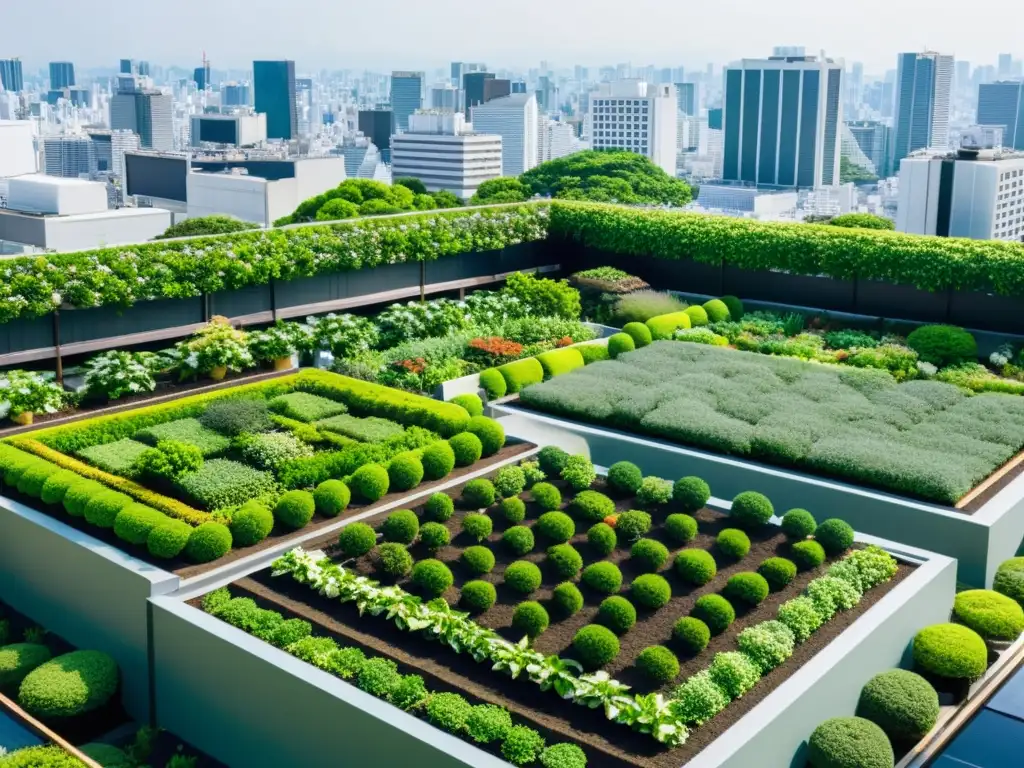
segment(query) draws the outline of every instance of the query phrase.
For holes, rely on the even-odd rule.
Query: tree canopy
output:
[[[848,157],[840,156],[840,183],[871,183],[879,181],[877,176],[861,166],[853,163]]]
[[[247,222],[225,215],[210,215],[210,216],[190,218],[171,226],[163,233],[153,239],[164,239],[191,236],[227,234],[252,229],[259,228],[258,224]]]
[[[828,223],[833,226],[838,226],[842,227],[887,230],[895,230],[895,225],[892,220],[878,215],[866,213],[851,213],[837,216],[831,219]]]
[[[394,185],[365,179],[348,179],[334,188],[301,203],[294,213],[274,222],[275,226],[316,221],[330,221],[349,218],[445,208],[458,207],[461,203],[456,196],[449,192],[426,193],[422,183],[415,179],[398,179]],[[418,186],[423,188],[425,192],[417,192],[412,188]]]

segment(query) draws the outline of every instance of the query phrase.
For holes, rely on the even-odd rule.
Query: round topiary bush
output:
[[[572,641],[574,653],[583,666],[590,669],[597,669],[609,663],[616,658],[620,649],[619,640],[613,632],[604,626],[591,624],[582,628],[577,632]]]
[[[424,467],[418,458],[410,454],[402,454],[392,459],[388,466],[389,488],[398,491],[406,491],[416,487],[424,478]]]
[[[419,519],[412,510],[403,509],[392,512],[379,527],[385,541],[408,545],[412,544],[416,539],[419,532]]]
[[[796,577],[797,567],[795,563],[785,558],[779,557],[771,557],[762,562],[757,571],[765,578],[772,590],[779,591],[785,588]]]
[[[597,562],[586,567],[582,574],[581,580],[583,584],[598,593],[610,595],[618,592],[622,584],[622,573],[615,564],[607,562]]]
[[[615,514],[615,504],[609,497],[597,491],[585,490],[577,494],[569,505],[569,510],[575,517],[586,522],[595,523],[603,521],[606,517]]]
[[[650,646],[641,651],[635,662],[639,671],[653,683],[657,685],[662,685],[676,678],[680,671],[680,665],[676,656],[667,648],[663,646]]]
[[[480,372],[480,385],[484,390],[490,400],[498,399],[507,395],[507,384],[501,373],[495,368],[490,368]]]
[[[652,539],[642,538],[635,542],[631,549],[631,557],[630,562],[639,570],[645,573],[653,573],[659,570],[668,560],[669,552],[666,546],[660,542]]]
[[[319,484],[313,494],[316,511],[320,514],[327,517],[335,517],[346,509],[351,500],[351,493],[348,487],[341,480],[329,479]]]
[[[673,629],[673,636],[687,653],[695,655],[704,650],[710,642],[711,633],[709,627],[701,620],[691,615],[678,620]]]
[[[209,521],[202,524],[192,530],[185,547],[185,555],[192,561],[196,563],[213,562],[228,553],[232,545],[232,537],[228,527],[220,523]]]
[[[425,480],[438,480],[447,476],[455,467],[456,459],[454,451],[450,443],[446,441],[439,441],[427,447],[422,454],[421,463]]]
[[[907,346],[916,351],[922,361],[933,364],[940,368],[968,362],[977,362],[978,350],[975,338],[963,328],[947,325],[926,325],[916,329],[907,336]]]
[[[635,579],[630,588],[630,594],[634,602],[649,609],[658,609],[668,603],[672,595],[671,588],[667,580],[658,574],[644,574]]]
[[[51,659],[51,652],[45,645],[33,643],[17,643],[0,647],[0,688],[11,688],[19,685],[26,676],[35,669]]]
[[[117,693],[119,677],[116,662],[108,655],[99,651],[79,650],[57,657],[41,665],[26,675],[19,686],[18,704],[33,716],[47,718],[60,718],[77,716],[97,709],[105,705]]]
[[[815,728],[808,741],[807,757],[811,768],[893,768],[895,761],[893,749],[883,730],[869,720],[857,717],[843,717],[827,720]]]
[[[461,559],[466,568],[472,573],[479,575],[487,573],[493,570],[495,563],[495,558],[491,550],[486,547],[477,545],[466,548],[462,554]]]
[[[724,301],[717,299],[712,299],[702,305],[711,323],[725,322],[731,319],[729,308]]]
[[[483,416],[473,416],[467,426],[467,431],[477,436],[482,444],[482,456],[490,456],[496,454],[504,446],[506,437],[504,429],[500,423],[493,419]]]
[[[441,492],[437,492],[432,494],[424,505],[424,516],[429,520],[436,522],[445,522],[451,518],[454,512],[454,503],[451,497]]]
[[[420,540],[429,551],[435,552],[446,546],[450,543],[450,532],[443,524],[434,522],[427,522],[420,527]]]
[[[473,613],[481,613],[490,609],[496,601],[497,597],[496,590],[493,584],[482,580],[472,580],[463,585],[460,598],[460,606]]]
[[[913,640],[913,657],[915,666],[921,671],[944,678],[967,680],[974,680],[981,676],[987,668],[988,654],[984,639],[973,630],[958,624],[946,623],[929,626],[919,631]]]
[[[736,560],[741,559],[747,555],[750,549],[751,544],[748,536],[742,531],[738,529],[728,528],[722,530],[716,538],[716,544],[721,552],[726,556]]]
[[[698,524],[695,518],[687,514],[679,513],[668,515],[664,523],[664,528],[667,535],[677,544],[686,544],[695,538],[698,530]]]
[[[49,475],[46,479],[41,489],[40,498],[45,504],[58,504],[62,502],[67,490],[81,479],[80,476],[68,470],[65,470]]]
[[[685,312],[690,318],[691,323],[694,328],[707,325],[709,321],[708,315],[702,306],[693,305],[686,308]]]
[[[375,551],[375,569],[384,576],[396,579],[406,576],[411,570],[413,566],[413,558],[404,545],[399,543],[390,542],[379,545]]]
[[[502,536],[502,542],[514,555],[521,556],[533,550],[535,543],[533,532],[529,527],[523,526],[515,526],[506,530]]]
[[[122,540],[132,544],[141,545],[145,544],[152,529],[168,518],[163,513],[142,504],[135,503],[127,506],[118,513],[113,526],[115,535]]]
[[[547,475],[558,476],[564,468],[570,455],[564,450],[557,446],[545,446],[538,452],[537,457],[541,468]]]
[[[587,760],[586,755],[581,748],[574,744],[564,742],[547,747],[541,754],[540,761],[542,768],[586,768]]]
[[[71,486],[65,493],[62,503],[67,513],[73,517],[83,517],[86,504],[95,496],[105,491],[105,487],[98,482],[82,478]]]
[[[357,469],[350,478],[350,487],[354,493],[368,503],[372,503],[377,501],[389,492],[390,480],[387,470],[378,464],[366,464]]]
[[[498,496],[502,499],[516,497],[526,488],[526,477],[524,472],[519,466],[506,466],[499,470],[493,482]]]
[[[623,634],[635,625],[637,618],[636,609],[630,601],[623,597],[616,595],[607,598],[602,601],[598,610],[597,621],[619,635]]]
[[[41,497],[42,489],[46,481],[53,475],[61,471],[58,466],[40,461],[40,463],[31,467],[23,473],[19,480],[17,485],[19,492],[37,498]]]
[[[652,335],[649,328],[643,323],[634,321],[625,324],[622,329],[622,332],[630,336],[634,343],[635,348],[640,348],[649,345],[652,341]]]
[[[714,594],[709,594],[701,597],[696,601],[692,612],[693,616],[704,622],[712,633],[716,635],[726,630],[735,619],[735,610],[729,601],[720,595]]]
[[[504,571],[504,583],[508,588],[517,593],[527,595],[538,589],[542,581],[542,575],[538,566],[532,562],[520,560],[512,563]]]
[[[534,527],[537,534],[552,542],[559,543],[568,542],[575,534],[576,530],[575,523],[569,515],[556,511],[543,513],[537,521]]]
[[[297,530],[306,526],[311,520],[316,508],[315,500],[312,494],[306,491],[298,490],[293,490],[285,493],[279,498],[273,513],[275,518],[284,526],[293,530]]]
[[[806,570],[812,569],[821,565],[826,560],[826,554],[823,547],[816,541],[807,540],[809,541],[800,541],[792,545],[791,550],[791,555],[793,560],[799,568]]]
[[[717,575],[717,567],[713,556],[704,549],[684,549],[678,553],[674,565],[679,576],[686,582],[694,586],[702,586],[712,580]]]
[[[711,494],[709,485],[701,478],[694,476],[687,476],[676,481],[673,487],[673,498],[685,512],[690,513],[696,512],[704,507],[709,499]]]
[[[556,579],[568,579],[573,578],[579,573],[583,566],[583,558],[575,548],[568,544],[559,544],[548,548],[546,563]]]
[[[612,335],[608,340],[608,351],[610,359],[615,359],[622,354],[632,351],[636,349],[636,345],[632,337],[628,334],[620,332]]]
[[[346,558],[360,557],[371,551],[376,544],[377,536],[373,528],[364,522],[355,522],[344,527],[340,532],[338,538],[339,547]]]
[[[545,631],[549,625],[550,621],[547,610],[539,603],[534,601],[525,601],[516,606],[512,618],[512,628],[526,635],[531,638],[535,638]]]
[[[125,508],[135,502],[132,498],[116,491],[108,490],[96,494],[84,505],[84,516],[87,522],[102,528],[112,528],[118,514]]]
[[[874,676],[862,689],[856,714],[878,725],[893,740],[906,743],[917,742],[933,728],[939,715],[939,697],[933,686],[922,677],[912,672],[900,669],[894,669]]]
[[[447,565],[436,559],[426,559],[418,562],[413,566],[411,574],[411,582],[424,596],[431,598],[441,596],[454,582],[454,577]]]
[[[1016,639],[1024,629],[1024,609],[1011,598],[991,590],[977,589],[959,592],[955,598],[953,613],[955,619],[988,640],[1009,641]]]
[[[752,491],[745,491],[733,498],[730,516],[740,527],[749,530],[756,530],[768,522],[774,514],[774,509],[769,499],[762,494]]]
[[[642,472],[638,466],[628,461],[621,461],[613,464],[608,470],[607,477],[609,485],[618,492],[625,494],[635,494],[642,482],[643,478]]]
[[[470,417],[474,417],[483,415],[483,403],[479,395],[475,393],[465,393],[467,394],[458,395],[452,398],[450,402],[461,406],[469,413]]]
[[[804,509],[797,508],[787,511],[781,520],[781,527],[786,536],[791,540],[796,541],[803,540],[814,534],[817,526],[815,519],[811,513]]]
[[[1015,557],[1001,563],[996,572],[993,583],[993,590],[1014,599],[1024,607],[1024,557]]]
[[[171,559],[177,557],[184,549],[187,544],[194,529],[182,520],[168,519],[151,530],[146,542],[148,552],[155,557],[163,559]]]
[[[526,509],[523,500],[517,497],[502,499],[498,509],[506,521],[514,525],[520,523],[525,519]]]
[[[634,510],[630,510],[620,515],[616,521],[615,528],[617,535],[626,541],[634,541],[645,535],[651,530],[652,520],[650,513]]]
[[[740,572],[730,577],[724,590],[725,594],[729,599],[753,606],[759,605],[768,595],[770,590],[768,582],[764,576],[753,572]]]
[[[475,513],[467,515],[463,518],[462,525],[462,530],[469,536],[479,542],[483,541],[490,536],[493,530],[493,521],[487,515]]]
[[[814,533],[815,539],[823,548],[828,555],[835,556],[844,552],[852,546],[854,539],[854,530],[849,524],[838,518],[830,518],[818,525]]]
[[[462,432],[451,437],[448,442],[453,452],[456,467],[466,467],[472,465],[481,458],[483,450],[482,442],[476,435],[468,432]]]
[[[561,492],[552,484],[545,482],[539,482],[532,487],[530,491],[531,496],[534,502],[545,512],[558,510],[561,506],[562,502]]]
[[[722,296],[720,300],[728,307],[731,321],[736,321],[741,320],[745,313],[742,302],[738,297],[730,295]]]
[[[611,553],[615,548],[617,544],[617,536],[614,529],[610,526],[603,522],[594,525],[589,529],[587,534],[588,542],[595,552],[603,557]]]
[[[582,594],[576,585],[570,582],[563,582],[555,587],[553,591],[551,600],[552,606],[558,613],[564,617],[573,615],[583,608],[584,599]]]

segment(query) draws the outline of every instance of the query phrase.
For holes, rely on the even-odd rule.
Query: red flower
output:
[[[470,348],[490,356],[499,357],[517,357],[523,352],[523,345],[500,337],[482,337],[473,339],[469,343]]]
[[[564,337],[556,341],[555,346],[558,348],[562,348],[570,346],[574,343],[572,338],[569,336],[564,336]]]

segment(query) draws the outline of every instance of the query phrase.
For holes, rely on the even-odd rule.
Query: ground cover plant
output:
[[[955,386],[936,381],[911,381],[900,384],[884,371],[826,366],[703,345],[657,342],[609,361],[600,362],[525,389],[519,396],[525,405],[572,418],[651,434],[685,444],[803,469],[951,505],[1021,449],[1024,439],[1024,399],[991,393],[974,396]]]

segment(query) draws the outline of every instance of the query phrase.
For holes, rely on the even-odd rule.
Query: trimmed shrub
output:
[[[854,539],[854,530],[849,524],[838,518],[832,518],[824,521],[816,528],[814,536],[816,541],[821,544],[828,555],[835,556],[844,552],[852,546]]]
[[[991,590],[977,589],[960,592],[955,596],[953,615],[955,619],[988,640],[1009,641],[1016,639],[1024,629],[1024,610],[1011,598]]]
[[[632,545],[631,552],[631,563],[644,573],[653,573],[659,570],[669,558],[669,552],[666,546],[660,542],[652,539],[641,538]]]
[[[569,515],[556,511],[552,511],[542,514],[534,526],[535,532],[550,541],[561,544],[569,541],[576,533],[575,523]]]
[[[51,652],[45,645],[33,643],[17,643],[0,647],[0,688],[12,688],[19,685],[26,676],[35,669],[51,659]]]
[[[774,509],[769,499],[762,494],[752,491],[739,493],[733,500],[730,515],[739,526],[748,530],[756,530],[768,522],[774,514]]]
[[[78,750],[104,768],[131,768],[135,765],[134,761],[130,760],[124,751],[112,745],[104,743],[90,743],[78,747]]]
[[[579,573],[583,566],[583,558],[575,548],[568,544],[559,544],[548,548],[546,561],[555,577],[561,579],[568,579],[573,578]]]
[[[663,646],[649,646],[639,653],[635,663],[638,669],[654,684],[661,685],[671,681],[679,675],[680,667],[677,657],[667,648]]]
[[[708,314],[702,306],[693,305],[684,310],[690,319],[692,327],[700,327],[708,324],[709,320]]]
[[[468,509],[482,509],[488,507],[494,503],[496,495],[494,486],[489,480],[482,478],[478,478],[468,482],[464,487],[461,494],[460,499],[462,506]]]
[[[561,493],[558,488],[551,484],[546,482],[539,482],[532,487],[530,491],[533,501],[545,512],[557,510],[561,507],[562,501]]]
[[[445,522],[451,518],[454,513],[454,502],[450,496],[442,492],[437,492],[432,494],[424,505],[424,516],[432,521],[439,522]]]
[[[690,328],[692,324],[691,318],[684,310],[656,316],[648,319],[646,324],[654,340],[663,340],[672,339],[677,330]]]
[[[565,742],[548,747],[540,754],[540,763],[543,768],[586,768],[587,764],[586,754],[577,745]]]
[[[473,707],[466,721],[466,732],[476,743],[489,743],[502,740],[512,728],[511,716],[507,709],[494,705],[478,705]]]
[[[895,761],[893,749],[883,730],[868,720],[857,717],[828,719],[816,727],[808,741],[807,755],[811,768],[893,768]]]
[[[450,402],[459,405],[464,408],[471,417],[482,416],[484,410],[483,403],[480,397],[475,393],[468,393],[454,396]]]
[[[731,317],[729,308],[726,303],[719,299],[712,299],[702,305],[706,313],[710,323],[715,323],[729,321]]]
[[[738,560],[746,556],[750,549],[751,544],[748,536],[741,530],[732,528],[722,529],[716,539],[716,544],[721,552],[728,557]]]
[[[737,637],[738,649],[756,663],[763,675],[784,663],[794,652],[796,638],[791,629],[780,621],[771,620],[758,623],[741,631]]]
[[[434,522],[427,522],[420,527],[420,540],[429,551],[435,552],[446,546],[450,543],[450,533],[446,527],[442,524]]]
[[[606,598],[602,601],[599,607],[596,621],[610,629],[617,634],[622,635],[635,625],[637,618],[636,609],[630,601],[623,597],[617,595]]]
[[[468,432],[462,432],[449,439],[448,443],[453,452],[456,467],[466,467],[472,465],[481,458],[483,450],[482,442],[476,435]]]
[[[628,461],[619,461],[609,467],[607,478],[612,488],[624,494],[635,494],[642,482],[643,476],[638,466]]]
[[[390,478],[386,469],[378,464],[367,464],[358,468],[351,476],[349,484],[352,491],[368,503],[372,503],[377,501],[389,492]]]
[[[484,416],[474,416],[470,420],[466,430],[470,433],[476,435],[481,442],[483,456],[490,456],[497,453],[504,446],[506,438],[504,429],[498,421]]]
[[[408,454],[402,454],[392,459],[388,466],[387,471],[389,479],[389,489],[399,491],[406,491],[416,487],[423,479],[425,470],[420,460],[415,456]]]
[[[447,476],[454,469],[456,462],[455,453],[449,441],[439,441],[424,449],[421,460],[425,480],[438,480]]]
[[[198,563],[212,562],[223,556],[232,548],[232,537],[228,527],[220,523],[211,521],[203,523],[192,530],[185,547],[185,555],[192,561]],[[153,530],[159,530],[159,526]]]
[[[554,588],[551,601],[553,608],[564,617],[573,615],[583,608],[584,599],[582,594],[576,585],[570,582],[563,582]]]
[[[559,475],[577,492],[588,489],[597,477],[593,464],[590,459],[582,455],[572,455],[567,460]]]
[[[577,494],[569,505],[569,511],[581,520],[592,523],[600,522],[609,516],[615,514],[615,504],[609,497],[597,491],[585,490]]]
[[[692,611],[692,615],[704,622],[712,633],[716,635],[725,631],[735,619],[735,610],[729,601],[720,595],[714,594],[709,594],[701,597],[697,600]]]
[[[550,622],[548,612],[540,603],[533,601],[525,601],[516,606],[512,618],[512,628],[526,635],[532,639],[537,637],[546,630]]]
[[[682,507],[683,511],[691,514],[703,508],[710,498],[711,493],[709,485],[701,478],[694,476],[687,476],[676,481],[673,487],[673,499]]]
[[[535,539],[532,530],[526,526],[519,525],[507,529],[502,536],[502,542],[514,555],[521,556],[533,550],[535,543]]]
[[[60,504],[63,500],[66,493],[71,487],[81,480],[80,476],[69,470],[64,470],[49,475],[44,482],[40,492],[40,499],[46,504]]]
[[[651,330],[643,323],[634,321],[626,324],[622,327],[622,332],[629,335],[632,339],[636,348],[640,348],[649,345],[652,341],[652,337]]]
[[[695,538],[698,530],[698,524],[695,518],[687,514],[679,513],[668,515],[663,526],[666,533],[674,543],[680,544],[684,544],[688,543]]]
[[[84,516],[87,522],[102,528],[112,528],[118,514],[125,508],[134,503],[132,498],[116,491],[108,490],[95,494],[84,506]]]
[[[496,590],[493,584],[482,580],[473,580],[464,584],[461,591],[460,604],[463,608],[473,613],[482,613],[490,609],[496,601],[497,597]]]
[[[874,675],[862,689],[856,714],[878,725],[891,739],[905,743],[918,741],[930,731],[937,721],[940,707],[938,694],[928,681],[912,672],[900,668]]]
[[[762,676],[760,670],[753,660],[739,652],[725,652],[716,654],[708,670],[711,679],[725,691],[731,698],[735,699],[740,697],[755,686]]]
[[[613,632],[604,626],[591,624],[582,628],[577,632],[572,641],[574,653],[585,668],[597,669],[613,661],[617,656],[620,650],[619,640]]]
[[[294,530],[302,529],[310,522],[316,509],[316,505],[313,494],[300,490],[287,491],[280,497],[274,509],[274,517],[283,525]]]
[[[328,398],[304,392],[293,392],[275,397],[265,404],[255,401],[242,401],[228,400],[212,404],[200,419],[204,425],[229,435],[236,435],[245,432],[254,432],[265,431],[273,426],[266,414],[267,406],[272,411],[285,417],[308,423],[348,412],[344,404]],[[216,406],[227,413],[216,414],[214,421],[210,421],[210,412]],[[264,426],[263,418],[270,424]],[[260,416],[260,406],[262,406],[262,420]],[[244,407],[240,403],[248,403]]]
[[[73,517],[82,517],[87,504],[92,498],[105,491],[105,486],[96,481],[81,479],[72,485],[66,492],[62,502],[66,512]]]
[[[997,569],[993,583],[993,590],[1005,595],[1015,600],[1024,607],[1024,557],[1014,557],[1001,563]]]
[[[462,562],[470,572],[478,575],[488,573],[493,570],[495,563],[495,558],[491,550],[486,547],[477,545],[469,547],[464,550],[461,557]]]
[[[346,509],[351,500],[351,493],[348,487],[341,480],[326,480],[318,485],[313,494],[316,512],[327,517],[335,517]]]
[[[414,542],[419,532],[419,520],[415,513],[410,510],[398,510],[391,513],[379,527],[385,541],[408,545]]]
[[[33,716],[47,718],[60,718],[77,716],[97,709],[105,705],[114,695],[118,688],[118,669],[115,661],[108,655],[99,651],[79,650],[57,657],[41,665],[25,676],[19,687],[18,704]]]
[[[189,541],[194,529],[186,523],[178,520],[168,519],[152,529],[147,539],[147,550],[152,556],[163,559],[171,559],[177,557],[185,548]]]
[[[667,580],[658,574],[645,574],[636,578],[631,585],[630,594],[633,600],[641,606],[651,609],[658,609],[668,603],[672,595],[671,588]]]
[[[502,376],[506,384],[506,390],[508,394],[514,394],[519,392],[525,387],[543,381],[544,371],[540,362],[534,356],[505,364],[496,368]]]
[[[429,721],[436,726],[452,734],[458,734],[463,730],[474,707],[460,695],[455,693],[435,693],[427,699],[426,710]]]
[[[791,550],[792,559],[800,569],[808,570],[819,566],[825,561],[826,555],[823,547],[816,541],[807,540],[809,541],[800,541],[792,545]]]
[[[610,526],[603,522],[594,525],[588,531],[587,536],[588,542],[593,549],[601,556],[606,556],[614,550],[617,544],[617,536],[614,529]]]
[[[499,510],[506,521],[514,525],[520,523],[525,519],[526,511],[525,503],[518,497],[504,498],[499,505]]]
[[[514,765],[519,766],[528,765],[535,762],[544,749],[545,741],[537,731],[525,726],[513,726],[509,731],[502,745],[501,751],[504,758]]]
[[[608,351],[610,359],[615,359],[622,354],[635,350],[636,346],[632,337],[625,333],[617,333],[608,338]]]
[[[355,522],[346,526],[339,532],[338,541],[339,547],[346,558],[360,557],[371,551],[376,544],[377,538],[376,533],[370,525],[362,522]]]
[[[618,536],[627,541],[634,541],[645,535],[650,531],[652,523],[652,519],[650,514],[642,511],[631,510],[619,515],[616,521],[615,529]]]
[[[800,596],[787,601],[778,607],[777,619],[792,631],[797,642],[803,643],[822,625],[822,618],[813,600],[805,596]]]
[[[469,514],[464,517],[462,523],[462,530],[469,536],[480,542],[484,540],[490,536],[493,530],[493,522],[490,517],[484,514]]]
[[[590,344],[581,344],[577,347],[584,360],[585,365],[589,365],[594,362],[604,361],[609,359],[609,353],[606,344],[592,343]]]
[[[636,502],[641,506],[648,509],[668,503],[672,499],[673,485],[670,481],[654,476],[649,476],[644,478],[636,494]]]
[[[711,633],[709,627],[701,620],[691,615],[678,620],[673,629],[673,636],[689,654],[696,655],[705,649],[710,641]]]
[[[536,357],[544,370],[545,378],[550,378],[568,373],[577,368],[583,367],[586,363],[578,349],[571,347],[566,347],[540,353]]]
[[[790,584],[798,571],[795,563],[785,558],[779,557],[769,557],[758,566],[758,573],[764,577],[773,591],[780,591]]]
[[[729,599],[755,606],[760,604],[768,595],[770,590],[768,582],[762,575],[752,572],[740,572],[730,577],[724,590],[725,594]]]
[[[559,475],[569,459],[569,454],[562,449],[556,446],[546,446],[538,452],[537,456],[541,469],[549,475]]]
[[[522,493],[526,486],[526,479],[525,474],[521,468],[517,466],[506,466],[499,470],[493,482],[496,492],[501,499],[515,497]]]
[[[702,586],[712,580],[717,575],[717,567],[713,556],[705,550],[693,548],[680,551],[675,560],[674,566],[679,576],[686,582],[694,586]]]
[[[739,321],[745,313],[743,305],[741,300],[735,296],[727,295],[728,296],[723,296],[719,299],[727,306],[732,321]]]
[[[815,519],[811,513],[804,509],[797,508],[787,511],[781,520],[781,527],[786,536],[793,541],[798,541],[803,540],[814,534],[817,527]]]
[[[405,576],[411,571],[414,560],[404,545],[397,543],[384,543],[375,548],[375,569],[385,576],[398,579]]]
[[[480,385],[485,391],[489,400],[493,400],[501,398],[505,396],[507,392],[507,385],[505,380],[500,371],[494,368],[490,368],[480,372]]]
[[[144,545],[152,529],[169,518],[161,512],[141,504],[136,503],[126,507],[118,513],[113,526],[115,535],[122,540],[135,545]]]
[[[972,335],[962,328],[948,325],[926,325],[916,329],[907,336],[906,345],[919,354],[921,360],[941,368],[968,362],[976,362],[978,358],[978,350],[976,341]]]
[[[431,598],[441,596],[454,582],[454,577],[447,565],[436,559],[426,559],[418,562],[413,566],[411,574],[411,582],[426,596]]]
[[[514,592],[525,595],[534,592],[542,582],[542,575],[538,566],[531,562],[521,560],[512,563],[505,570],[503,579],[506,586]]]
[[[607,562],[597,562],[586,567],[583,571],[581,579],[582,583],[596,592],[608,595],[618,592],[622,584],[622,573],[615,564]]]

